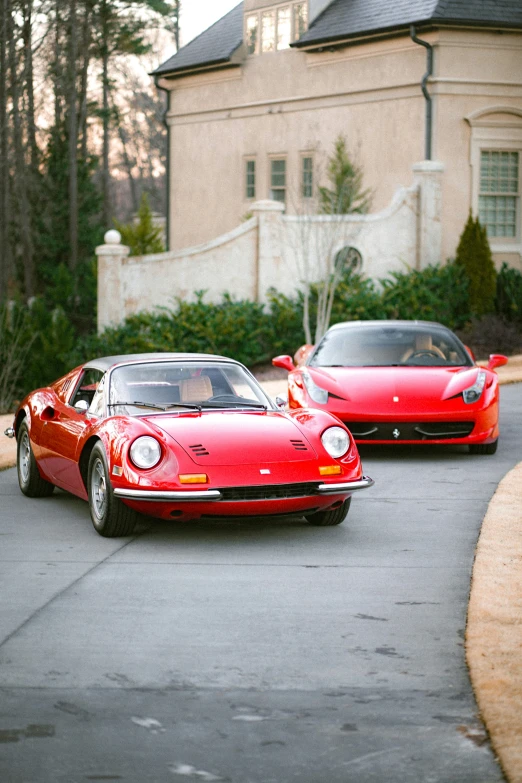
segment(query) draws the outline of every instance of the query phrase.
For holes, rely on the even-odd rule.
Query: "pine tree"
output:
[[[137,214],[138,220],[127,224],[120,223],[116,220],[113,221],[117,229],[121,234],[123,244],[129,246],[131,251],[131,255],[143,255],[153,253],[159,253],[165,250],[162,238],[162,231],[161,227],[155,226],[153,220],[153,215],[151,211],[147,194],[143,192],[139,209]]]
[[[470,309],[474,315],[480,316],[493,311],[495,306],[496,284],[497,275],[488,241],[486,228],[481,225],[478,217],[474,220],[471,211],[458,244],[455,263],[463,267],[469,280],[469,293]]]
[[[352,213],[363,214],[368,212],[371,206],[372,194],[369,189],[363,189],[363,175],[362,168],[350,158],[346,144],[346,140],[343,135],[339,135],[335,143],[334,155],[328,161],[327,172],[331,187],[319,187],[319,193],[320,211],[324,214],[348,214]]]

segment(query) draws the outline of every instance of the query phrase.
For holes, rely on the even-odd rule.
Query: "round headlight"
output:
[[[350,444],[349,435],[345,430],[340,427],[335,426],[326,430],[321,437],[323,445],[330,456],[334,458],[338,458],[344,455],[348,451]]]
[[[148,436],[143,436],[136,439],[133,443],[130,449],[130,456],[133,463],[138,467],[142,469],[148,469],[154,467],[159,461],[161,457],[161,448],[159,443],[155,438]]]

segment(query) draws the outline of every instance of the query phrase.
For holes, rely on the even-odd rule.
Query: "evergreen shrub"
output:
[[[522,273],[504,263],[503,263],[497,277],[496,304],[496,310],[499,315],[510,321],[522,324]]]
[[[383,317],[394,319],[416,319],[440,322],[452,329],[461,327],[470,319],[469,282],[463,267],[451,262],[442,266],[430,265],[421,270],[412,270],[406,273],[392,273],[390,278],[381,281],[383,287],[382,298]]]
[[[472,314],[476,316],[480,316],[491,312],[495,309],[496,281],[497,276],[488,240],[486,228],[481,225],[478,217],[474,220],[470,210],[468,219],[458,244],[455,261],[457,265],[463,268],[469,281],[469,301]]]

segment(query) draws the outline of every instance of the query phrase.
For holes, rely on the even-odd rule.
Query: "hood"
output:
[[[173,416],[155,416],[148,419],[150,424],[166,432],[191,458],[197,464],[203,466],[223,466],[227,465],[306,461],[316,458],[316,452],[295,422],[282,412],[269,411],[265,413],[237,411],[213,411],[200,414],[181,414]]]
[[[306,368],[316,383],[326,389],[332,395],[365,408],[370,404],[384,405],[393,402],[395,397],[402,403],[424,400],[437,401],[448,399],[459,394],[475,382],[479,368],[475,367],[400,367]]]

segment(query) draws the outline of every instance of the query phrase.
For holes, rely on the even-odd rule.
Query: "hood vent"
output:
[[[204,456],[209,456],[209,453],[205,447],[201,444],[193,444],[195,445],[190,445],[189,448],[193,451],[194,455],[199,457]]]
[[[308,448],[305,443],[301,440],[297,440],[291,439],[290,441],[294,448],[298,451],[308,451]]]

